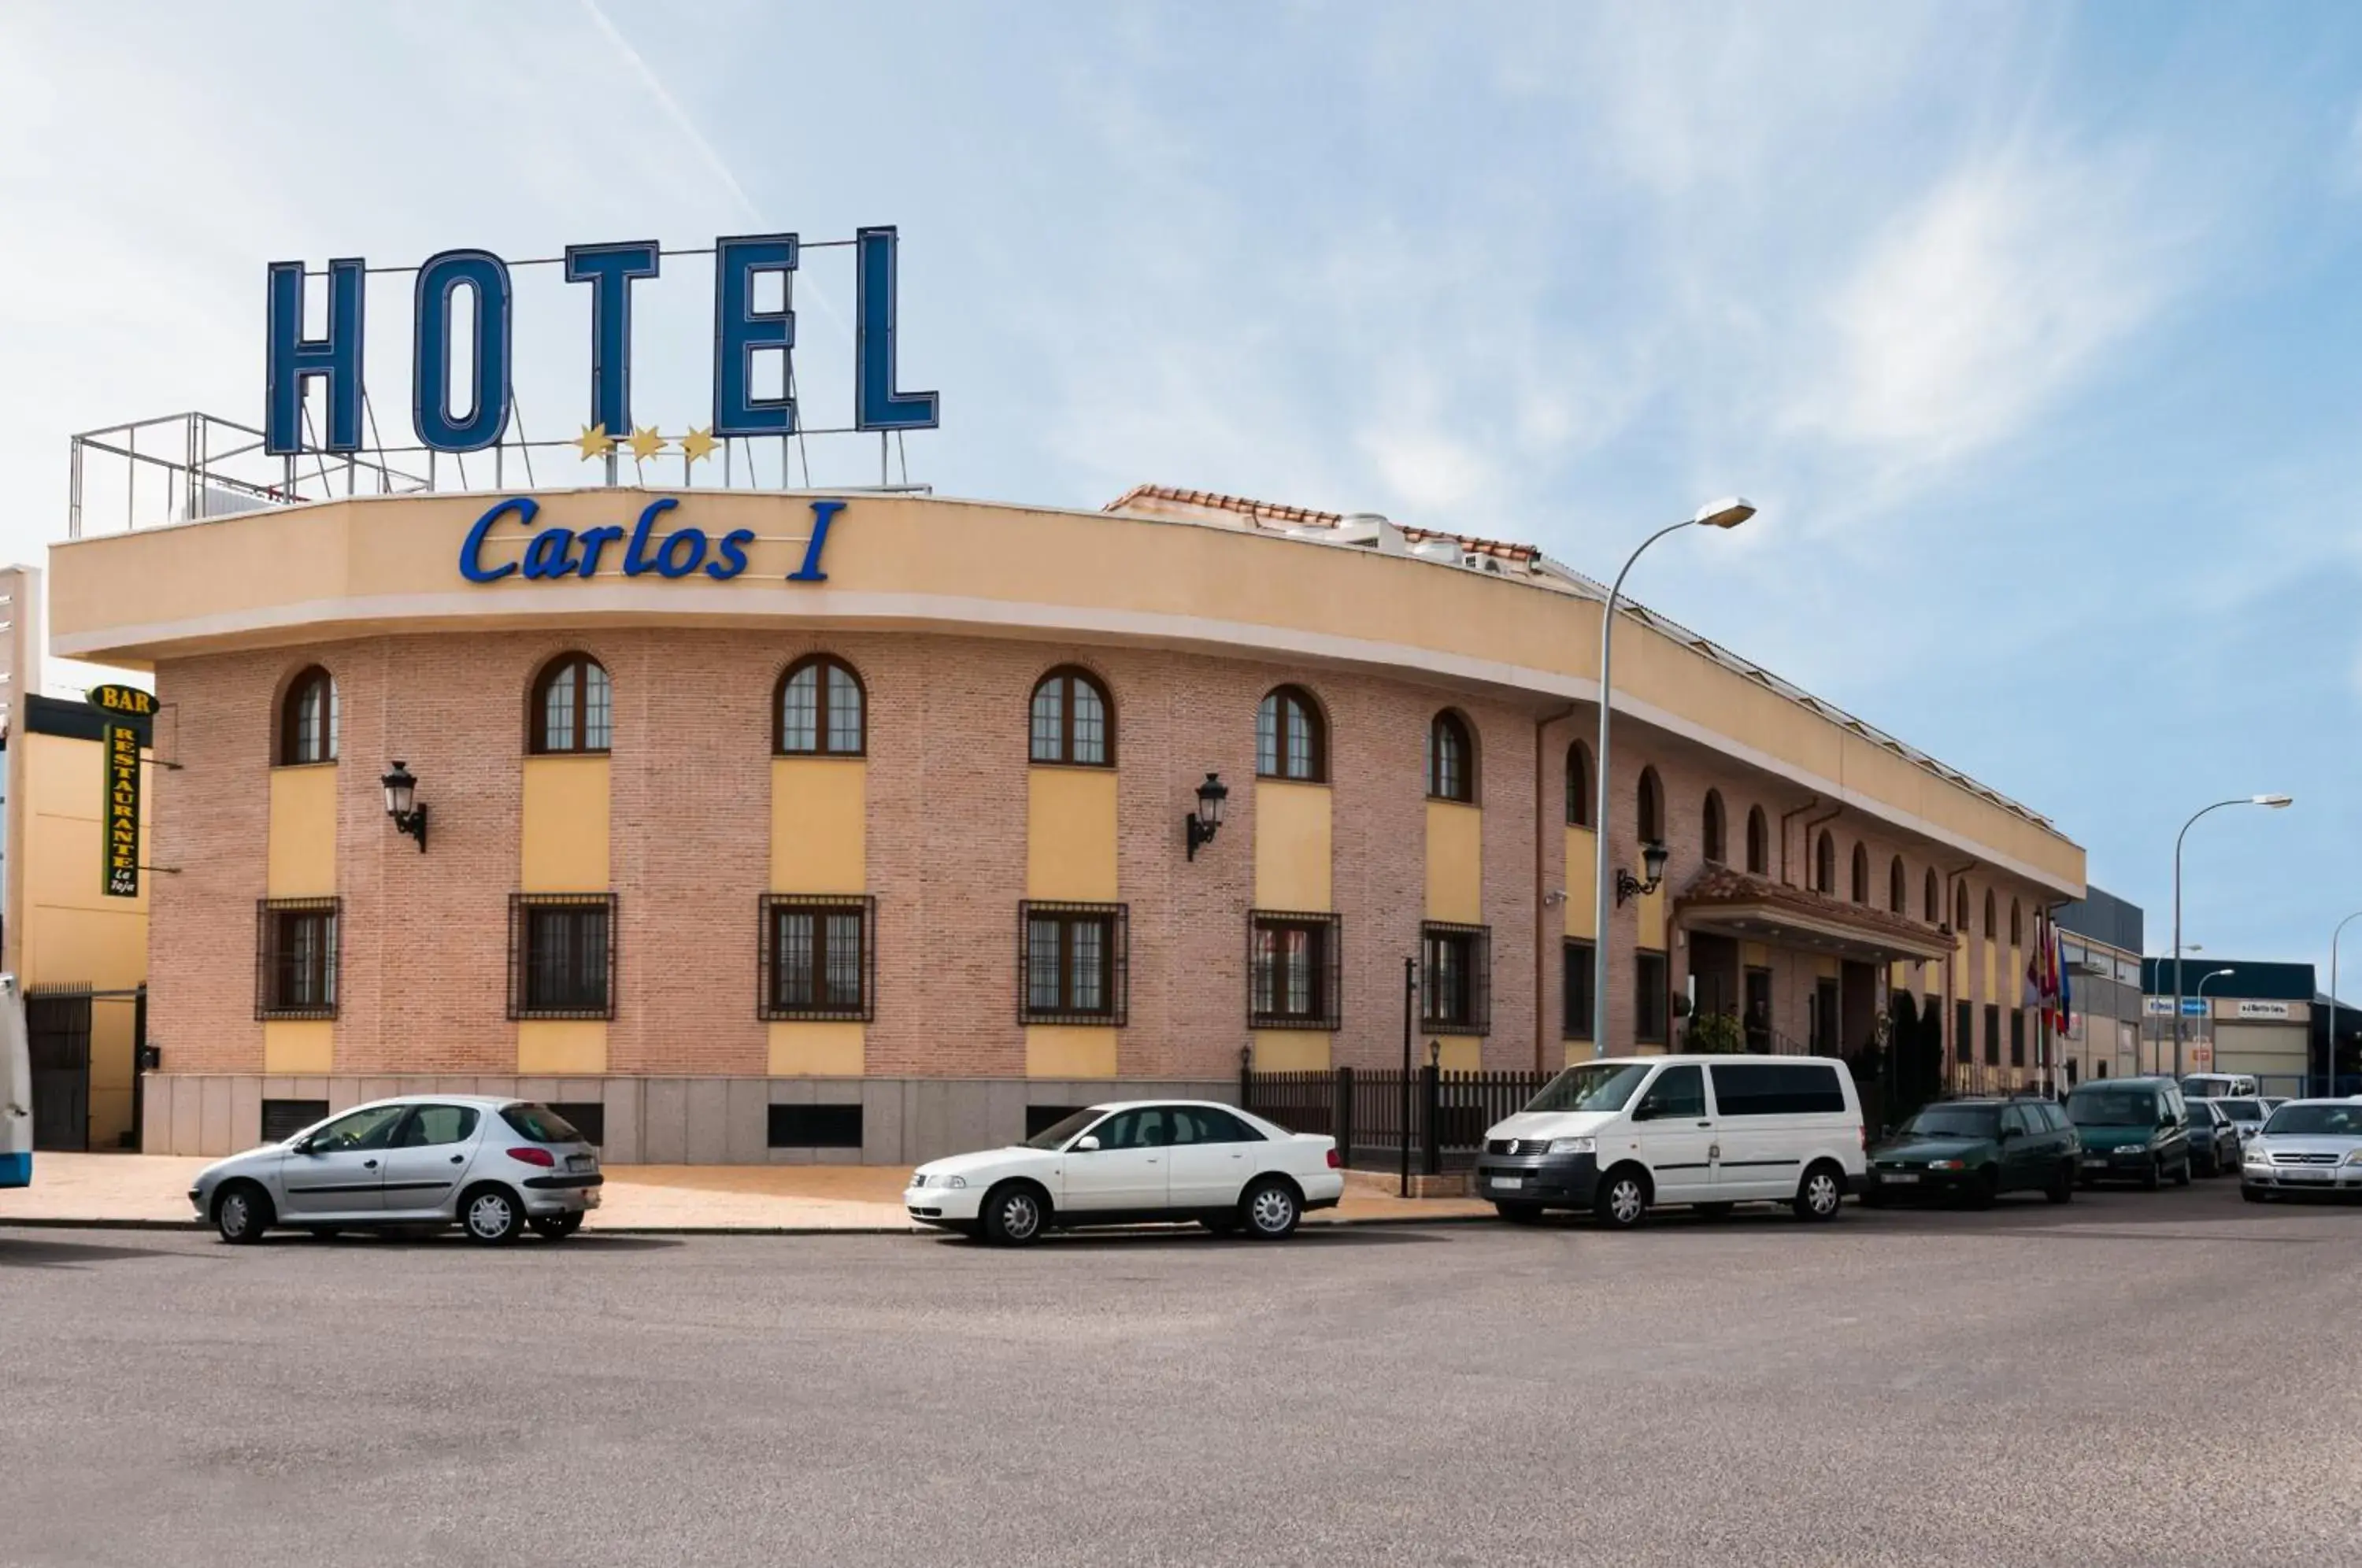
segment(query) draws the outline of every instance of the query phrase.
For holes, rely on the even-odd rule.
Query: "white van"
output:
[[[2179,1085],[2185,1099],[2213,1099],[2235,1097],[2254,1097],[2259,1093],[2259,1084],[2255,1076],[2241,1074],[2199,1073],[2186,1076],[2179,1080]]]
[[[1843,1064],[1829,1058],[1748,1055],[1605,1058],[1569,1067],[1543,1088],[1525,1110],[1491,1128],[1476,1170],[1476,1192],[1512,1221],[1530,1221],[1547,1209],[1589,1209],[1606,1225],[1626,1229],[1640,1222],[1652,1206],[1686,1205],[1715,1213],[1741,1201],[1785,1201],[1800,1218],[1829,1220],[1864,1173],[1866,1140],[1856,1087]]]
[[[32,1095],[28,1042],[21,1001],[14,976],[0,973],[0,1187],[23,1187],[30,1184],[32,1168]]]

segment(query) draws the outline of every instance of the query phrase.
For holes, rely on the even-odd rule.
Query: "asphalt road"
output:
[[[2217,1181],[2183,1192],[2087,1195],[2063,1209],[2015,1199],[1992,1213],[1847,1214],[1823,1228],[1763,1210],[1713,1222],[1667,1217],[1637,1234],[1479,1226],[1330,1230],[1276,1247],[1172,1232],[1054,1241],[1024,1253],[927,1238],[581,1238],[490,1253],[454,1241],[288,1241],[240,1251],[199,1234],[0,1230],[0,1562],[98,1564],[831,1564],[1400,1563],[2274,1565],[2362,1562],[2362,1209],[2252,1208]]]

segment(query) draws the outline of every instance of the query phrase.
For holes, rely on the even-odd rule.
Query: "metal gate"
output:
[[[26,994],[26,1012],[32,1079],[33,1135],[36,1151],[83,1151],[88,1144],[92,993],[88,988],[34,988]]]

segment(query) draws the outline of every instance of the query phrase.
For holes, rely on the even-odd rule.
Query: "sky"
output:
[[[1638,598],[2040,811],[2088,850],[2091,881],[2146,907],[2151,953],[2169,946],[2175,834],[2214,800],[2284,790],[2294,808],[2215,812],[2188,835],[2184,931],[2210,955],[2327,965],[2331,928],[2362,903],[2362,535],[2345,487],[2362,479],[2362,10],[2348,6],[1768,4],[806,6],[545,0],[502,6],[16,4],[0,20],[0,554],[34,561],[65,529],[70,433],[191,407],[259,421],[266,264],[352,255],[396,266],[460,245],[529,259],[587,242],[795,230],[810,241],[899,226],[900,384],[942,393],[943,427],[906,442],[909,475],[943,493],[1094,507],[1141,480],[1179,484],[1528,542],[1602,578],[1651,529],[1732,491],[1763,509],[1744,529],[1674,536],[1633,573]],[[703,421],[710,394],[711,277],[684,257],[636,293],[635,411],[669,432]],[[588,417],[587,305],[546,267],[517,274],[518,414],[535,438],[569,436]],[[812,425],[849,412],[851,266],[843,250],[811,253],[797,283],[799,392]],[[406,429],[407,279],[371,290],[370,377],[382,417]],[[873,480],[876,447],[846,436],[807,445],[815,483]],[[540,482],[587,482],[593,471],[550,458]]]

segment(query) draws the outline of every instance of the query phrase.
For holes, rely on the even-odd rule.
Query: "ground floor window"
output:
[[[1595,950],[1592,943],[1569,940],[1562,943],[1563,998],[1562,1038],[1586,1040],[1593,1038]]]
[[[864,1107],[857,1103],[838,1104],[773,1104],[767,1108],[767,1145],[772,1148],[860,1148],[864,1141]]]
[[[1669,1036],[1669,1006],[1666,955],[1662,953],[1641,950],[1635,955],[1635,1041],[1662,1044]]]
[[[1960,1065],[1973,1062],[1973,1007],[1970,1001],[1960,1000],[1955,1003],[1953,1030],[1956,1059]]]
[[[1019,979],[1021,1022],[1123,1025],[1128,1007],[1128,906],[1119,903],[1082,903],[1028,900],[1020,904]]]
[[[1482,1034],[1489,1031],[1489,927],[1431,922],[1422,924],[1421,1028],[1432,1033]]]
[[[1997,1004],[1987,1004],[1983,1010],[1983,1060],[1987,1066],[1998,1066],[2000,1062],[2001,1010]]]
[[[1249,935],[1249,1026],[1258,1028],[1305,1028],[1332,1030],[1341,1026],[1340,917],[1330,913],[1251,911]]]
[[[510,926],[510,1017],[516,1019],[611,1019],[613,1015],[613,918],[616,900],[613,894],[513,894]]]
[[[766,1019],[867,1021],[874,1017],[874,900],[864,897],[771,894],[762,897],[759,939],[763,979],[759,1012]]]
[[[259,1019],[334,1019],[337,1014],[338,899],[263,900],[258,905],[258,950],[256,1017]]]
[[[2026,1046],[2025,1012],[2021,1009],[2012,1009],[2010,1015],[2010,1065],[2015,1068],[2026,1066]]]

